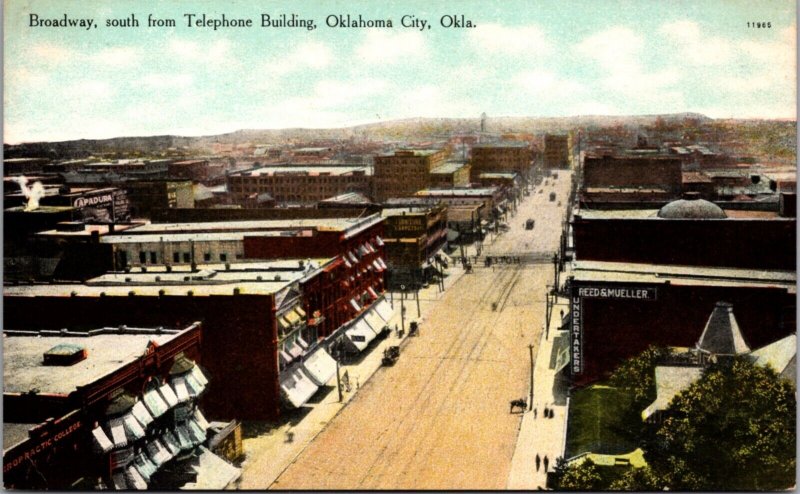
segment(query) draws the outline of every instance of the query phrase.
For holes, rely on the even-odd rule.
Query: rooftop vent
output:
[[[87,358],[88,353],[83,346],[71,344],[59,344],[47,351],[43,355],[43,364],[49,366],[71,366]]]

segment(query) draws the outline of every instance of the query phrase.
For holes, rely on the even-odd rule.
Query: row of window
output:
[[[139,260],[140,264],[147,264],[149,259],[149,264],[159,264],[158,253],[155,251],[139,251]],[[172,259],[173,263],[190,263],[192,260],[190,252],[172,252]],[[206,252],[202,255],[204,262],[211,262],[216,260],[212,258],[212,253]],[[219,262],[227,262],[229,258],[228,253],[219,253]],[[244,255],[236,253],[236,259],[242,259]]]

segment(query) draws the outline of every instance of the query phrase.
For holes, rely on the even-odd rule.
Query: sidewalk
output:
[[[435,283],[419,291],[420,314],[417,318],[417,308],[413,293],[406,293],[405,305],[406,313],[405,321],[406,331],[403,338],[398,338],[394,326],[401,327],[400,293],[386,294],[387,300],[393,300],[393,317],[387,322],[392,331],[390,336],[371,345],[364,356],[352,364],[340,365],[340,376],[347,372],[351,386],[350,392],[344,391],[340,403],[335,379],[320,390],[303,409],[287,416],[287,420],[280,424],[252,423],[244,424],[247,437],[242,438],[246,459],[242,465],[242,475],[236,485],[235,489],[267,489],[329,423],[353,398],[357,392],[382,366],[383,350],[389,346],[408,344],[408,330],[410,321],[419,321],[421,335],[427,330],[422,323],[435,304],[444,294]],[[464,274],[462,267],[451,263],[444,284],[446,290],[455,284]]]
[[[543,331],[534,366],[534,386],[533,411],[526,411],[522,419],[516,447],[512,461],[507,487],[510,490],[531,490],[544,489],[546,485],[546,474],[544,466],[544,457],[549,459],[549,471],[553,471],[557,458],[563,454],[567,420],[567,407],[563,405],[556,405],[553,390],[555,370],[550,368],[551,354],[555,337],[559,332],[560,321],[559,310],[569,311],[568,298],[559,298],[554,307],[548,336]],[[554,418],[544,418],[544,407],[553,410]],[[538,453],[541,461],[541,466],[537,471],[535,458]]]

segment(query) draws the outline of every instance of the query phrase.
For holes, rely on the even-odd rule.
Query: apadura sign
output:
[[[72,206],[77,209],[82,220],[86,222],[109,223],[120,221],[126,221],[130,218],[129,209],[129,205],[126,191],[117,189],[115,190],[108,190],[98,193],[82,195],[73,200]]]
[[[583,319],[582,302],[584,298],[601,299],[630,300],[655,301],[657,297],[657,287],[628,286],[580,286],[574,288],[570,303],[571,318],[570,333],[570,339],[571,371],[572,375],[578,375],[583,373]]]

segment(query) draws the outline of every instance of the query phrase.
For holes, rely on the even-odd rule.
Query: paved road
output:
[[[420,336],[407,344],[396,366],[380,369],[347,406],[270,486],[277,489],[504,489],[506,484],[522,415],[509,413],[509,400],[528,394],[529,364],[529,343],[537,344],[543,322],[545,284],[552,282],[552,267],[546,264],[519,264],[476,269],[453,286],[438,303],[437,308],[422,327]],[[486,253],[511,255],[522,250],[527,239],[530,248],[553,251],[557,248],[563,208],[548,201],[549,185],[543,194],[534,193],[521,204],[517,215],[509,221],[513,229],[499,237]],[[566,197],[570,180],[563,171],[556,187],[560,198]],[[524,230],[523,223],[529,216],[537,221],[533,232]]]

